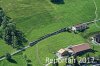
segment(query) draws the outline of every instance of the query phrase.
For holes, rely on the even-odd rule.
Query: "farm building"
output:
[[[89,44],[85,43],[77,45],[75,45],[71,47],[67,48],[73,51],[72,54],[76,54],[87,50],[91,49]]]
[[[100,43],[100,34],[96,34],[93,38],[95,38],[93,40],[98,43]]]
[[[61,57],[68,56],[69,54],[69,52],[67,51],[74,52],[69,49],[65,48],[63,49],[59,49],[61,50],[57,51],[56,56]]]
[[[57,56],[62,56],[73,55],[87,50],[91,49],[89,44],[86,43],[82,43],[82,44],[71,46],[67,48],[61,49],[57,52]]]
[[[67,54],[67,51],[65,49],[61,49],[57,52],[62,56],[63,56]]]
[[[72,31],[76,32],[77,31],[82,31],[88,28],[88,25],[86,24],[80,24],[72,27]]]

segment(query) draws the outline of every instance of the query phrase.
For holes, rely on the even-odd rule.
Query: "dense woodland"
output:
[[[16,25],[11,18],[7,16],[2,8],[0,8],[0,38],[4,40],[6,43],[6,44],[10,45],[14,48],[18,48],[19,46],[23,46],[23,43],[27,42],[26,38],[25,40],[25,35],[19,30],[16,28]]]

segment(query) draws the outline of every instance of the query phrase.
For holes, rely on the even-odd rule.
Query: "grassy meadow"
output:
[[[95,7],[93,1],[94,0],[64,0],[64,4],[54,4],[49,1],[51,0],[0,0],[0,7],[2,7],[7,15],[13,19],[17,26],[17,28],[24,32],[29,42],[33,41],[37,39],[42,36],[57,30],[61,28],[70,26],[81,23],[94,20],[95,16]],[[94,24],[90,25],[90,29],[89,29],[83,33],[78,34],[70,33],[65,32],[51,37],[42,41],[36,45],[30,48],[29,48],[22,53],[16,54],[18,55],[13,56],[14,60],[18,63],[11,63],[6,60],[0,61],[0,66],[27,66],[26,63],[24,56],[24,55],[28,56],[26,57],[31,60],[32,66],[44,66],[46,57],[54,58],[55,55],[52,53],[58,51],[59,49],[68,47],[69,45],[73,45],[82,43],[87,42],[87,39],[84,39],[82,36],[82,34],[88,34],[93,32],[100,31],[100,23],[96,24],[98,25]],[[7,52],[13,53],[12,52],[16,50],[6,44],[5,43],[4,41],[0,39],[0,56],[4,55]],[[97,4],[98,10],[98,19],[100,19],[100,0],[95,0]],[[100,46],[98,46],[94,45],[95,50],[99,51],[94,54],[90,54],[93,55],[100,55]],[[63,66],[63,64],[62,64],[59,66]]]

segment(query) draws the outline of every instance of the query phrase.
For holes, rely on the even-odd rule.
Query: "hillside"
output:
[[[65,4],[54,4],[49,1],[51,0],[0,0],[0,7],[1,7],[5,10],[6,14],[12,18],[16,24],[18,29],[19,29],[24,32],[26,36],[29,41],[30,42],[35,40],[42,36],[55,31],[61,28],[70,26],[81,23],[91,21],[93,21],[95,17],[95,5],[93,1],[94,0],[65,0],[64,3]],[[27,66],[26,63],[24,56],[24,55],[28,56],[26,57],[31,60],[32,66],[43,66],[44,63],[45,65],[45,61],[46,57],[54,58],[55,55],[52,53],[57,51],[61,48],[64,48],[70,45],[77,44],[84,42],[87,42],[87,39],[84,39],[81,34],[65,33],[67,32],[56,35],[45,40],[44,40],[36,45],[28,49],[22,53],[20,53],[16,55],[13,57],[14,59],[17,63],[11,63],[6,60],[4,60],[0,62],[0,66]],[[15,51],[15,49],[13,49],[7,45],[1,40],[0,41],[0,45],[1,43],[0,49],[3,49],[1,50],[0,51],[0,56],[4,55],[7,51],[8,52],[12,53],[11,52]],[[88,34],[92,32],[100,31],[100,24],[99,22],[97,27],[95,24],[92,24],[88,30],[85,32]],[[97,14],[98,12],[98,18],[96,19],[100,19],[100,3],[99,5],[100,0],[96,0],[96,2],[98,9]],[[100,50],[99,48],[100,46],[95,46],[95,47],[98,52],[96,52],[98,56],[100,54]],[[94,55],[96,54],[92,54],[90,55]],[[84,32],[83,34],[85,34]],[[63,66],[62,64],[61,66]]]

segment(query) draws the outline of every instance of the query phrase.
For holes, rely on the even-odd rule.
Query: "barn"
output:
[[[83,43],[81,44],[75,45],[62,49],[61,49],[57,52],[57,56],[60,57],[68,55],[73,55],[78,54],[84,51],[90,50],[91,49],[89,44],[87,43]]]
[[[89,44],[87,43],[81,43],[83,44],[75,45],[74,46],[67,48],[73,51],[72,54],[75,54],[80,53],[87,50],[91,49]]]

